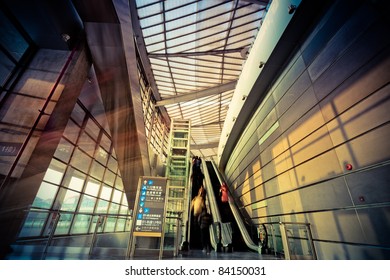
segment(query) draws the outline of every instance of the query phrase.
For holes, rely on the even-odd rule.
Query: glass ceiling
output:
[[[154,77],[158,92],[154,94],[157,101],[157,106],[164,106],[170,118],[191,119],[191,150],[193,154],[208,158],[217,156],[218,144],[226,115],[238,79],[246,58],[255,39],[266,12],[267,1],[253,0],[232,0],[228,1],[214,0],[195,1],[187,0],[169,0],[165,1],[147,0],[136,0],[136,4],[139,23],[144,43],[151,67],[150,72]]]

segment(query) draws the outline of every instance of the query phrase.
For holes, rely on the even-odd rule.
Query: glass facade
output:
[[[99,232],[113,232],[129,230],[129,211],[126,197],[115,153],[113,149],[110,136],[88,112],[79,101],[76,105],[54,156],[46,173],[28,216],[19,237],[29,237],[46,236],[50,230],[54,220],[60,212],[54,235],[85,234],[94,232],[98,222],[99,216],[104,217],[99,228]]]

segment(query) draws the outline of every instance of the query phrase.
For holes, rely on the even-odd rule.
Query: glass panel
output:
[[[112,188],[107,186],[103,186],[100,196],[100,198],[108,200],[110,200],[112,191],[113,190]]]
[[[90,174],[92,176],[99,180],[102,180],[103,178],[104,173],[105,169],[103,166],[96,161],[93,161]]]
[[[79,211],[81,212],[92,213],[94,212],[94,208],[96,203],[97,198],[93,197],[87,195],[83,195]]]
[[[91,222],[92,218],[92,215],[84,215],[80,214],[75,216],[75,220],[72,228],[72,232],[73,234],[84,233],[88,233],[89,226]]]
[[[98,125],[94,122],[94,120],[89,118],[87,124],[85,128],[85,131],[96,141],[97,141],[100,131],[100,129]]]
[[[15,60],[19,61],[22,56],[27,49],[29,45],[14,26],[8,19],[2,11],[0,11],[0,31],[1,45],[12,55]]]
[[[100,143],[103,148],[107,151],[109,152],[110,151],[111,141],[107,136],[108,135],[102,134],[101,143]]]
[[[74,146],[69,142],[63,138],[62,137],[54,155],[57,158],[65,162],[69,162],[71,155],[73,151]]]
[[[125,230],[126,220],[127,219],[122,218],[118,218],[116,226],[116,231],[123,231]]]
[[[69,120],[63,134],[64,138],[65,137],[73,143],[77,143],[77,141],[80,129],[73,121],[69,119]]]
[[[99,192],[100,187],[100,183],[97,181],[91,178],[89,178],[85,191],[85,193],[90,195],[95,196],[97,197]]]
[[[11,75],[12,71],[15,67],[15,64],[11,61],[9,60],[7,56],[5,56],[1,51],[0,54],[0,85],[4,84],[6,81]]]
[[[61,214],[55,231],[55,235],[68,234],[73,216],[73,214]]]
[[[48,213],[29,212],[29,213],[25,221],[22,229],[19,235],[19,237],[21,237],[40,236],[48,216]]]
[[[95,152],[96,146],[96,142],[94,142],[92,138],[87,134],[86,135],[85,130],[81,135],[78,141],[78,146],[85,152],[90,156],[93,157]]]
[[[80,194],[74,191],[68,190],[67,190],[61,206],[61,210],[70,211],[75,211],[76,208],[79,200]]]
[[[42,182],[36,197],[35,198],[33,203],[32,206],[42,208],[50,209],[53,203],[56,194],[58,189],[58,186],[54,185],[44,182]]]
[[[100,213],[103,214],[107,213],[108,205],[109,204],[108,201],[100,199],[99,198],[98,207],[97,205],[96,213]]]
[[[111,186],[113,186],[115,181],[115,174],[109,170],[107,169],[105,173],[104,180],[105,183]]]
[[[111,203],[109,210],[109,214],[118,214],[119,208],[119,204],[113,203]]]
[[[114,217],[109,217],[106,219],[105,230],[103,231],[108,232],[113,232],[115,229],[116,222],[116,218]]]
[[[76,104],[72,112],[71,118],[80,126],[82,126],[85,115],[85,111],[81,108],[79,104],[76,103]]]
[[[64,173],[65,171],[66,166],[67,165],[63,164],[57,160],[53,159],[51,162],[49,167],[43,179],[43,180],[56,184],[60,184]]]
[[[66,175],[63,182],[63,185],[69,188],[77,191],[81,191],[83,187],[86,175],[71,167],[69,167],[66,173]]]
[[[128,213],[128,207],[123,205],[121,205],[120,210],[120,214],[125,215],[129,214]]]
[[[103,165],[106,166],[108,157],[108,153],[101,147],[99,146],[95,155],[95,159]],[[116,169],[111,169],[114,170]]]
[[[116,203],[120,203],[121,202],[122,192],[118,190],[114,189],[114,193],[113,196],[112,201]]]
[[[117,176],[115,186],[116,188],[123,191],[124,189],[123,182],[121,177]]]
[[[74,154],[71,160],[71,164],[76,168],[84,172],[84,173],[88,173],[88,170],[91,162],[91,158],[81,151],[82,150],[76,149]]]
[[[109,159],[108,165],[109,169],[115,172],[117,168],[117,160],[115,158],[111,157]]]

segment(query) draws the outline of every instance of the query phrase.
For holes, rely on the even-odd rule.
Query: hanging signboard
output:
[[[164,177],[153,177],[143,176],[139,178],[137,197],[134,211],[133,236],[144,236],[161,237],[163,228],[165,209],[165,203],[167,179]]]

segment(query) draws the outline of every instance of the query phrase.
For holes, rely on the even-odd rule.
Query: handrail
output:
[[[307,230],[307,238],[303,238],[299,237],[298,239],[308,239],[311,250],[313,259],[317,259],[317,256],[315,248],[311,231],[310,226],[312,224],[305,222],[285,222],[279,221],[281,222],[269,222],[261,223],[261,225],[269,225],[273,228],[274,225],[278,225],[280,226],[280,230],[283,248],[284,253],[285,255],[285,259],[291,259],[291,249],[290,242],[287,240],[289,239],[288,235],[288,231],[286,227],[286,225],[300,226],[304,226]],[[274,234],[272,234],[273,238],[273,242],[274,246],[276,246],[276,238]],[[274,249],[275,256],[277,253],[277,251],[275,247]]]
[[[243,221],[238,209],[234,202],[232,195],[228,192],[229,199],[228,201],[230,208],[237,223],[242,236],[247,246],[252,250],[259,252],[259,246],[254,243],[247,230],[244,221]],[[211,160],[212,165],[217,176],[220,184],[222,184],[223,180],[214,162],[212,161]]]

